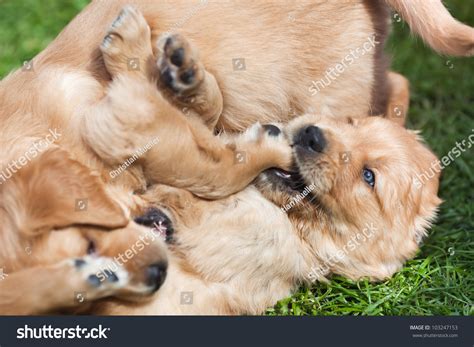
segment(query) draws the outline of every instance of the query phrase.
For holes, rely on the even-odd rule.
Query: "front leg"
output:
[[[274,135],[264,127],[258,124],[253,126],[245,132],[227,141],[213,135],[198,122],[179,128],[179,134],[175,129],[173,133],[163,134],[164,140],[155,149],[147,153],[147,159],[144,165],[145,175],[150,178],[150,183],[161,183],[185,189],[202,198],[211,199],[219,199],[235,193],[243,189],[248,185],[263,171],[274,166],[289,170],[292,160],[291,148],[282,134]]]
[[[68,260],[53,265],[33,267],[10,274],[4,279],[0,281],[0,315],[30,315],[59,312],[60,310],[76,308],[82,311],[88,308],[93,301],[113,295],[128,284],[129,274],[120,266],[116,271],[111,271],[113,260],[109,258],[88,256],[81,258]],[[108,276],[106,279],[104,275],[105,272]]]

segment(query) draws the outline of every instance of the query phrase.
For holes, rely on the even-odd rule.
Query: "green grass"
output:
[[[273,308],[268,310],[268,314],[305,315],[473,315],[474,277],[474,243],[471,236],[474,231],[474,148],[470,148],[444,171],[440,194],[445,201],[441,209],[438,221],[415,259],[407,263],[403,270],[386,282],[375,284],[364,281],[354,282],[337,276],[330,284],[317,284],[311,289],[303,288],[292,297],[281,301]],[[386,50],[393,56],[393,69],[408,77],[411,83],[411,106],[409,114],[409,128],[423,129],[423,135],[433,150],[440,156],[447,154],[457,141],[466,138],[474,128],[474,59],[457,59],[440,56],[425,48],[421,40],[411,37],[405,24],[395,22],[393,34]],[[0,78],[34,56],[50,42],[68,22],[88,1],[84,0],[59,1],[55,0],[0,0]],[[445,2],[457,18],[474,26],[474,2],[459,0],[450,0]]]

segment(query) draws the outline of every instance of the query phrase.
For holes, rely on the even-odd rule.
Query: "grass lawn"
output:
[[[353,282],[343,278],[334,278],[330,285],[317,284],[312,288],[303,288],[295,295],[278,303],[274,308],[267,310],[272,315],[474,315],[474,243],[472,237],[474,229],[474,147],[465,152],[444,170],[440,194],[445,201],[441,208],[438,220],[418,255],[390,280],[382,283],[372,284],[366,281]],[[474,59],[457,59],[438,56],[409,34],[406,24],[394,21],[394,34],[386,48],[393,58],[393,69],[408,77],[411,83],[411,106],[409,114],[409,128],[424,130],[422,134],[428,143],[440,157],[447,154],[451,148],[474,132]],[[84,0],[0,0],[0,78],[33,57],[51,41],[67,23],[88,1]],[[462,0],[446,0],[446,6],[458,18],[474,27],[474,2]]]

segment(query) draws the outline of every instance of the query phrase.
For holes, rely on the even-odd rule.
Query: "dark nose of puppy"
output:
[[[161,286],[164,282],[166,277],[167,271],[167,264],[165,263],[157,263],[159,264],[154,264],[149,266],[146,270],[146,277],[147,285],[153,288],[153,291],[157,291]]]
[[[323,133],[319,127],[311,125],[303,128],[297,133],[294,140],[294,144],[301,147],[306,150],[319,153],[323,152],[324,148],[325,148],[327,143]]]

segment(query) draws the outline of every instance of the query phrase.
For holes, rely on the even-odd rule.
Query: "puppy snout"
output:
[[[323,152],[327,144],[325,137],[322,130],[316,126],[310,125],[299,130],[294,139],[294,144],[308,151],[319,153]]]
[[[168,265],[165,263],[159,263],[151,265],[146,269],[146,284],[154,290],[152,291],[156,291],[160,288],[164,282],[166,278]]]

